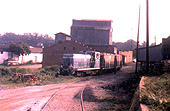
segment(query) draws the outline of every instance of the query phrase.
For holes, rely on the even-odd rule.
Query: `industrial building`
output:
[[[102,46],[106,45],[104,46],[112,45],[112,30],[113,32],[112,25],[112,20],[74,20],[72,21],[71,32],[71,37],[73,41],[77,41],[83,43],[81,44],[90,45],[98,45]]]
[[[103,52],[108,53],[112,53],[117,54],[117,47],[113,46],[112,43],[112,20],[73,20],[73,22],[71,28],[71,35],[66,34],[61,32],[55,34],[55,44],[49,47],[44,48],[43,53],[43,60],[42,65],[43,67],[55,65],[60,65],[62,62],[62,58],[64,53],[78,53],[81,51],[87,51],[87,50]]]

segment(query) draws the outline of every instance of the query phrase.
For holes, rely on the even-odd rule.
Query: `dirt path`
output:
[[[26,68],[35,69],[42,68],[42,64],[35,64],[31,65],[27,65],[15,66],[5,66],[8,68],[13,68],[17,67],[22,68]]]
[[[102,98],[110,96],[109,92],[101,88],[110,84],[116,84],[120,82],[124,81],[133,76],[135,75],[130,73],[130,72],[134,72],[134,64],[131,64],[131,66],[126,66],[124,67],[119,71],[115,74],[110,74],[98,76],[94,76],[90,79],[83,81],[71,83],[54,84],[42,86],[32,86],[21,88],[4,90],[0,90],[0,111],[9,111],[13,110],[18,111],[25,111],[29,110],[34,111],[40,111],[44,105],[54,93],[56,94],[46,107],[42,110],[45,111],[80,111],[80,93],[84,87],[84,93],[83,97],[85,110],[88,111],[98,110],[101,104],[100,102],[96,102],[95,100],[99,100],[99,98]]]

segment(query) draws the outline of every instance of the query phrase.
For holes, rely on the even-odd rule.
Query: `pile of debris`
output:
[[[37,81],[37,78],[35,74],[27,74],[17,73],[13,75],[10,79],[11,81],[16,82],[22,81],[23,82],[33,83]]]

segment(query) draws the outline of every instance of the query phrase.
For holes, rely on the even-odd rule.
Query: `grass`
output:
[[[159,111],[163,111],[170,110],[170,73],[167,73],[160,76],[150,77],[149,77],[144,81],[145,85],[145,88],[142,89],[141,94],[142,96],[140,102],[141,100],[141,103],[148,105],[152,110]]]
[[[66,76],[59,75],[58,77],[54,77],[56,76],[56,69],[59,67],[57,66],[53,66],[51,67],[43,68],[35,70],[32,70],[28,68],[27,69],[25,68],[10,68],[0,67],[0,88],[3,89],[7,89],[19,87],[32,86],[40,85],[53,84],[63,83],[77,81],[77,80],[81,80],[84,78],[82,77]],[[28,73],[32,74],[36,74],[37,80],[37,81],[33,83],[23,82],[19,79],[16,81],[11,81],[10,79],[15,73],[30,74]]]

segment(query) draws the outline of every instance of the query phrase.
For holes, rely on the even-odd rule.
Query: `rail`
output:
[[[43,111],[47,106],[52,99],[56,96],[58,92],[73,84],[79,81],[75,81],[75,82],[70,83],[66,85],[66,86],[61,88],[55,92],[43,106],[40,111]],[[85,84],[81,92],[80,103],[80,107],[81,111],[85,111],[83,101],[83,94],[84,90],[87,85],[88,83],[89,85],[89,81],[86,85]]]

